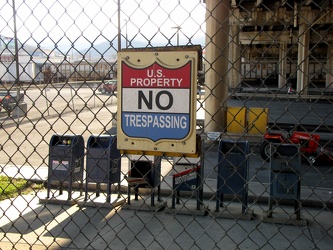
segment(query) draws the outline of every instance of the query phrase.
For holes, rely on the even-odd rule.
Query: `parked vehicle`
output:
[[[319,143],[320,139],[320,135],[316,134],[311,134],[306,132],[294,131],[291,134],[289,131],[286,137],[282,132],[274,132],[268,131],[264,136],[264,140],[260,148],[260,152],[261,156],[264,160],[269,161],[270,155],[270,143],[283,143],[300,144],[300,150],[304,159],[305,157],[310,164],[314,164],[319,154],[320,156],[321,148]]]
[[[10,113],[18,103],[20,103],[19,104],[24,102],[24,92],[20,92],[18,98],[17,97],[17,92],[15,91],[0,91],[0,111],[1,111],[3,107],[8,113]]]
[[[107,94],[109,94],[113,93],[117,91],[117,80],[111,80],[107,81],[100,86],[98,90],[100,92],[103,94],[109,93]]]

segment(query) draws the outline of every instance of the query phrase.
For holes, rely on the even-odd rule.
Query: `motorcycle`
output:
[[[264,140],[260,147],[260,155],[265,161],[269,161],[270,157],[270,143],[276,143],[299,144],[302,157],[306,159],[310,164],[314,164],[317,158],[323,153],[323,149],[321,148],[319,143],[320,139],[320,135],[316,134],[311,134],[306,132],[302,132],[298,131],[288,132],[287,136],[280,132],[273,132],[269,131],[264,134]],[[333,151],[324,151],[326,152],[333,152]]]

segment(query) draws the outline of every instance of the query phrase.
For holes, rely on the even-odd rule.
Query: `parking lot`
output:
[[[1,112],[0,120],[2,126],[1,137],[6,139],[2,141],[1,147],[6,149],[0,152],[2,161],[1,164],[29,165],[37,167],[46,164],[48,151],[48,144],[51,137],[54,133],[67,134],[82,134],[87,139],[90,134],[102,134],[112,127],[112,121],[116,111],[116,96],[103,95],[93,89],[87,88],[75,89],[66,88],[58,89],[52,88],[42,89],[34,88],[26,91],[24,100],[27,104],[27,116],[16,118],[14,113],[10,118],[5,111]]]

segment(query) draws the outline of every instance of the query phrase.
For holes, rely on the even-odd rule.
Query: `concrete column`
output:
[[[229,18],[230,0],[206,0],[206,7],[207,8],[206,15],[206,69],[205,82],[206,86],[205,91],[206,98],[205,105],[205,132],[219,132],[223,131],[226,125],[226,112],[228,93],[228,56],[229,52],[228,48],[229,36]]]
[[[298,57],[297,78],[297,92],[301,94],[302,95],[307,95],[308,91],[309,77],[309,42],[310,30],[307,23],[301,23],[299,26],[299,30],[298,51]],[[305,10],[304,12],[303,10],[301,15],[305,15]],[[303,16],[304,19],[307,16]]]
[[[325,87],[331,89],[329,90],[333,90],[333,47],[332,49],[333,44],[331,43],[329,43],[327,47],[327,58],[326,63],[327,61],[326,68],[326,80]]]
[[[279,55],[278,76],[278,88],[281,88],[286,85],[287,81],[286,82],[287,66],[287,52],[286,50],[287,46],[286,42],[280,42]]]
[[[231,41],[230,42],[230,53],[231,67],[229,77],[229,86],[232,88],[241,87],[237,85],[239,85],[241,77],[240,78],[241,72],[241,60],[240,51],[239,34],[240,30],[239,26],[233,24],[230,28]]]

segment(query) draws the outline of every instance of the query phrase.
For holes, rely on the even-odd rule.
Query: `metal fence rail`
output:
[[[333,122],[332,95],[333,89],[332,2],[327,0],[313,1],[250,1],[207,0],[188,1],[164,0],[46,1],[8,0],[0,2],[0,139],[0,249],[276,249],[331,249],[333,241],[332,209],[333,205]],[[163,152],[159,155],[139,154],[118,151],[116,134],[119,127],[119,88],[106,91],[108,80],[117,79],[121,65],[116,53],[136,48],[154,50],[177,49],[181,51],[194,44],[202,47],[202,69],[198,72],[196,104],[196,133],[202,146],[197,156]],[[19,183],[20,178],[28,181],[23,191]],[[13,195],[7,194],[12,189],[18,191]]]

